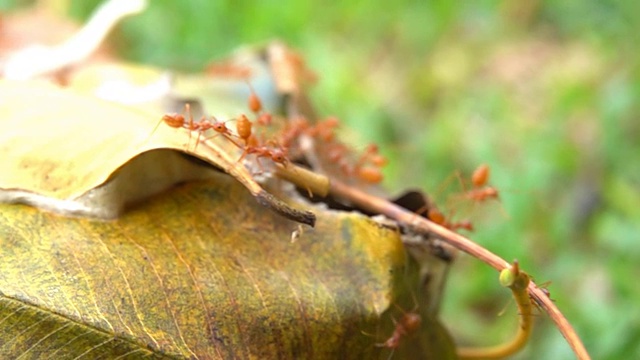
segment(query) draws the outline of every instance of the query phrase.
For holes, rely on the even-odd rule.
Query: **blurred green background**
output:
[[[210,60],[223,57],[241,45],[260,44],[278,37],[300,51],[321,78],[311,95],[321,113],[337,115],[343,120],[343,139],[357,146],[376,141],[392,161],[386,169],[385,187],[393,194],[418,186],[431,194],[444,208],[473,219],[477,230],[471,238],[508,260],[516,257],[538,282],[553,281],[549,288],[553,299],[576,328],[594,359],[640,358],[640,286],[633,279],[640,276],[640,21],[640,2],[607,0],[569,1],[410,1],[380,2],[350,1],[332,5],[321,1],[154,1],[145,14],[126,20],[119,29],[118,50],[129,60],[189,71],[199,71]],[[509,293],[498,285],[497,273],[478,261],[461,255],[451,272],[442,313],[443,321],[461,344],[495,344],[513,336],[517,320],[515,304],[507,307],[504,315],[498,315],[509,303]],[[491,183],[501,190],[501,201],[479,205],[448,201],[448,193],[461,191],[456,181],[441,185],[456,169],[467,175],[480,163],[489,163],[492,169]],[[573,359],[570,348],[545,315],[540,316],[533,340],[516,359]],[[71,15],[84,20],[99,1],[76,1],[71,3]],[[3,10],[24,2],[2,0]]]

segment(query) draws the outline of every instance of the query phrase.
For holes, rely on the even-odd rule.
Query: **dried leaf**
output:
[[[407,287],[418,275],[415,267],[409,266],[397,229],[379,226],[365,217],[346,213],[322,212],[316,229],[306,231],[295,244],[289,243],[292,224],[259,207],[236,181],[219,174],[213,182],[185,185],[145,203],[114,221],[105,222],[88,219],[63,218],[22,205],[0,204],[0,354],[6,357],[73,359],[77,357],[138,359],[171,357],[177,359],[260,358],[349,359],[373,358],[382,353],[386,359],[389,350],[373,345],[382,342],[392,333],[393,321],[388,309],[397,315],[395,304],[410,311],[413,300],[399,302],[399,294],[410,292]],[[453,358],[453,346],[445,331],[423,311],[423,325],[419,333],[407,339],[395,353],[407,358]]]
[[[0,164],[0,200],[42,204],[44,198],[64,201],[76,201],[107,181],[117,169],[138,155],[154,149],[173,149],[188,152],[222,169],[237,179],[262,203],[285,216],[313,225],[313,214],[297,212],[268,194],[253,179],[246,169],[214,141],[207,141],[207,146],[195,146],[195,141],[187,131],[157,125],[162,114],[138,111],[40,83],[1,81],[0,92],[3,96],[0,100],[0,156],[4,160]],[[80,209],[77,213],[94,215],[99,214],[90,210]],[[94,204],[99,212],[105,204]],[[55,205],[46,207],[52,210],[58,210]]]

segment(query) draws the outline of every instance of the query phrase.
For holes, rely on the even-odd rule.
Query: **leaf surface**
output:
[[[372,345],[384,340],[367,334],[389,334],[390,316],[383,314],[390,306],[407,270],[407,259],[397,231],[377,224],[360,215],[322,211],[315,229],[306,231],[295,244],[289,241],[293,223],[263,209],[231,178],[221,175],[214,181],[188,184],[159,196],[127,213],[117,220],[106,222],[88,219],[64,218],[23,205],[0,205],[0,339],[0,353],[6,357],[71,359],[77,356],[131,359],[168,357],[177,359],[260,358],[370,358],[384,349]],[[429,344],[427,353],[451,346],[446,335],[436,322],[425,320],[424,332]]]
[[[242,164],[238,163],[236,153],[228,153],[222,137],[207,141],[206,146],[196,146],[196,136],[183,129],[174,129],[161,123],[162,111],[153,112],[137,110],[58,88],[44,83],[0,81],[0,141],[0,195],[5,200],[22,201],[26,198],[28,203],[39,203],[27,200],[31,194],[47,199],[76,200],[109,180],[116,170],[135,157],[148,151],[156,149],[174,149],[189,153],[202,159],[232,175],[255,196],[264,195],[264,191]],[[95,204],[98,208],[104,204]]]

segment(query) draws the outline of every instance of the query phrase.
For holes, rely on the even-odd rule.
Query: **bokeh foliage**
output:
[[[460,191],[454,182],[440,190],[442,182],[456,169],[467,172],[483,161],[493,166],[492,183],[502,190],[502,205],[466,206],[458,202],[449,204],[476,221],[474,239],[507,259],[516,258],[540,281],[552,280],[551,295],[576,327],[594,358],[640,358],[640,344],[636,341],[640,332],[640,290],[633,279],[640,256],[640,120],[639,24],[640,3],[633,1],[480,1],[457,3],[446,1],[350,2],[328,5],[324,2],[270,1],[156,1],[146,13],[122,25],[117,44],[123,55],[132,60],[197,72],[208,60],[221,57],[239,46],[280,38],[301,51],[321,78],[312,95],[322,113],[339,115],[346,125],[343,135],[355,144],[377,141],[391,160],[385,185],[394,193],[411,186],[421,186],[446,205],[447,192]],[[516,322],[513,304],[507,316],[497,317],[508,296],[497,284],[495,272],[475,260],[462,257],[456,265],[447,292],[444,320],[461,341],[492,344],[511,335]],[[520,358],[569,358],[569,347],[542,316],[534,341]],[[84,19],[97,1],[73,2],[72,14]]]

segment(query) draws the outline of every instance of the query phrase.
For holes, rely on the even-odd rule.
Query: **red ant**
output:
[[[456,222],[448,223],[445,224],[447,228],[452,229],[450,230],[464,229],[470,232],[474,232],[474,227],[472,222],[467,219]]]
[[[303,133],[324,142],[327,146],[327,157],[329,161],[335,164],[345,175],[357,177],[361,181],[374,184],[382,181],[383,175],[380,168],[386,164],[387,160],[382,155],[378,154],[378,147],[374,144],[369,145],[360,156],[354,165],[347,158],[348,151],[347,147],[343,144],[335,140],[335,129],[339,124],[339,120],[334,117],[330,117],[312,126],[311,126],[304,120],[297,123],[282,135],[285,144],[289,144],[296,137]],[[368,164],[373,166],[366,166]]]
[[[236,120],[236,129],[238,137],[242,139],[245,143],[245,147],[249,147],[249,138],[252,137],[252,132],[253,124],[245,114],[241,114]],[[251,111],[258,116],[263,109],[261,100],[258,97],[250,83],[248,83],[250,90],[250,95],[248,101],[248,106]],[[271,116],[268,114],[262,114],[267,116],[265,117],[260,116],[259,123],[267,125],[271,120]]]
[[[422,321],[421,316],[414,310],[410,312],[403,312],[403,315],[398,322],[392,318],[395,328],[391,336],[384,342],[375,344],[378,347],[383,347],[391,349],[389,359],[392,357],[395,350],[400,347],[403,337],[407,337],[413,334],[420,329]]]
[[[251,86],[250,87],[251,90],[250,95],[248,101],[248,106],[250,110],[256,114],[260,113],[262,109],[262,105],[261,101]]]
[[[386,158],[379,154],[378,146],[374,144],[370,144],[365,150],[358,160],[354,168],[354,172],[357,177],[362,180],[369,183],[378,183],[383,180],[383,176],[380,167],[384,166],[387,162]],[[369,167],[363,165],[368,162],[374,165]]]
[[[272,121],[272,117],[270,113],[266,112],[263,112],[263,106],[261,101],[251,84],[247,82],[249,86],[250,90],[250,94],[248,100],[248,107],[256,116],[256,122],[261,125],[270,125]]]
[[[477,202],[481,202],[490,199],[498,199],[499,194],[497,189],[489,186],[483,187],[488,181],[490,173],[490,167],[486,164],[480,164],[474,171],[471,177],[471,181],[473,189],[465,193],[464,197]]]
[[[471,182],[472,189],[466,190],[461,194],[454,197],[461,199],[465,199],[473,201],[474,203],[478,203],[493,199],[499,200],[499,191],[494,187],[486,185],[489,179],[490,172],[490,168],[487,164],[482,164],[474,170],[470,180]],[[463,188],[465,187],[464,183],[459,174],[457,175]]]
[[[383,179],[383,175],[379,167],[386,165],[386,158],[378,154],[378,147],[374,144],[369,145],[357,161],[355,165],[350,164],[346,156],[348,150],[346,146],[340,143],[336,143],[330,145],[327,155],[330,161],[337,164],[343,173],[349,176],[354,176],[363,181],[368,183],[375,184],[381,182]],[[367,166],[366,163],[370,163],[374,166]]]
[[[184,128],[190,131],[198,131],[198,136],[195,147],[199,144],[200,137],[202,133],[210,129],[214,130],[218,134],[222,135],[229,140],[235,143],[235,142],[231,137],[233,135],[224,122],[219,121],[213,117],[214,121],[212,122],[203,117],[200,122],[194,122],[189,103],[185,103],[185,112],[190,120],[187,121],[184,115],[175,113],[163,115],[160,122],[156,126],[153,131],[155,131],[162,121],[169,126],[175,128]]]
[[[335,138],[335,129],[339,124],[339,120],[334,117],[330,117],[316,124],[316,125],[310,128],[307,132],[309,136],[316,137],[326,142],[332,142]]]
[[[309,129],[309,123],[306,119],[302,118],[292,120],[286,124],[284,128],[278,137],[279,139],[279,143],[284,147],[290,147],[303,133]]]
[[[286,155],[286,150],[280,149],[274,149],[264,146],[258,146],[248,145],[244,147],[244,152],[238,160],[239,163],[246,155],[256,154],[256,161],[262,170],[262,166],[259,161],[259,158],[264,157],[270,158],[273,162],[278,163],[286,167],[289,161]]]
[[[387,159],[383,156],[379,154],[379,150],[377,144],[369,144],[365,149],[363,153],[357,163],[356,167],[360,166],[368,161],[374,165],[380,167],[386,165]]]
[[[213,117],[214,121],[210,122],[211,121],[205,119],[201,120],[199,124],[199,129],[198,140],[195,145],[197,146],[199,139],[200,135],[206,131],[210,129],[214,130],[217,134],[207,139],[211,139],[218,135],[222,135],[228,140],[235,144],[236,146],[240,145],[231,137],[235,136],[227,126],[225,122],[218,121],[215,117]]]
[[[236,143],[237,146],[244,150],[238,162],[248,155],[255,154],[257,163],[262,168],[259,159],[262,157],[268,157],[273,161],[286,166],[289,161],[286,155],[286,151],[281,148],[277,149],[270,148],[266,146],[262,146],[253,132],[253,124],[245,114],[241,114],[236,120],[236,128],[237,136],[244,141],[244,147]],[[249,109],[257,115],[263,110],[261,101],[249,83],[251,93],[248,100]],[[264,113],[260,115],[258,122],[266,124],[270,123],[271,119],[271,114]]]
[[[454,231],[458,229],[464,229],[471,232],[475,230],[472,222],[468,220],[464,220],[457,222],[451,222],[445,218],[444,214],[434,207],[433,207],[427,211],[427,218],[431,221],[446,228]],[[422,212],[424,210],[418,210],[418,213]]]
[[[236,124],[237,136],[245,141],[244,151],[238,162],[242,160],[246,155],[255,154],[258,160],[261,157],[266,157],[271,158],[274,162],[286,165],[288,161],[284,150],[278,149],[272,149],[265,146],[260,146],[257,138],[252,133],[252,123],[245,114],[241,114],[237,120]]]
[[[499,195],[498,190],[492,187],[483,187],[485,188],[473,189],[465,193],[464,196],[466,198],[477,202],[481,202],[490,199],[498,199]]]
[[[538,289],[542,291],[545,295],[553,301],[553,299],[551,299],[551,295],[549,289],[548,291],[548,287],[551,283],[551,281],[547,281],[543,283],[539,285],[538,284]],[[538,309],[542,308],[542,304],[536,299],[532,297],[531,298],[532,304],[536,306]]]

